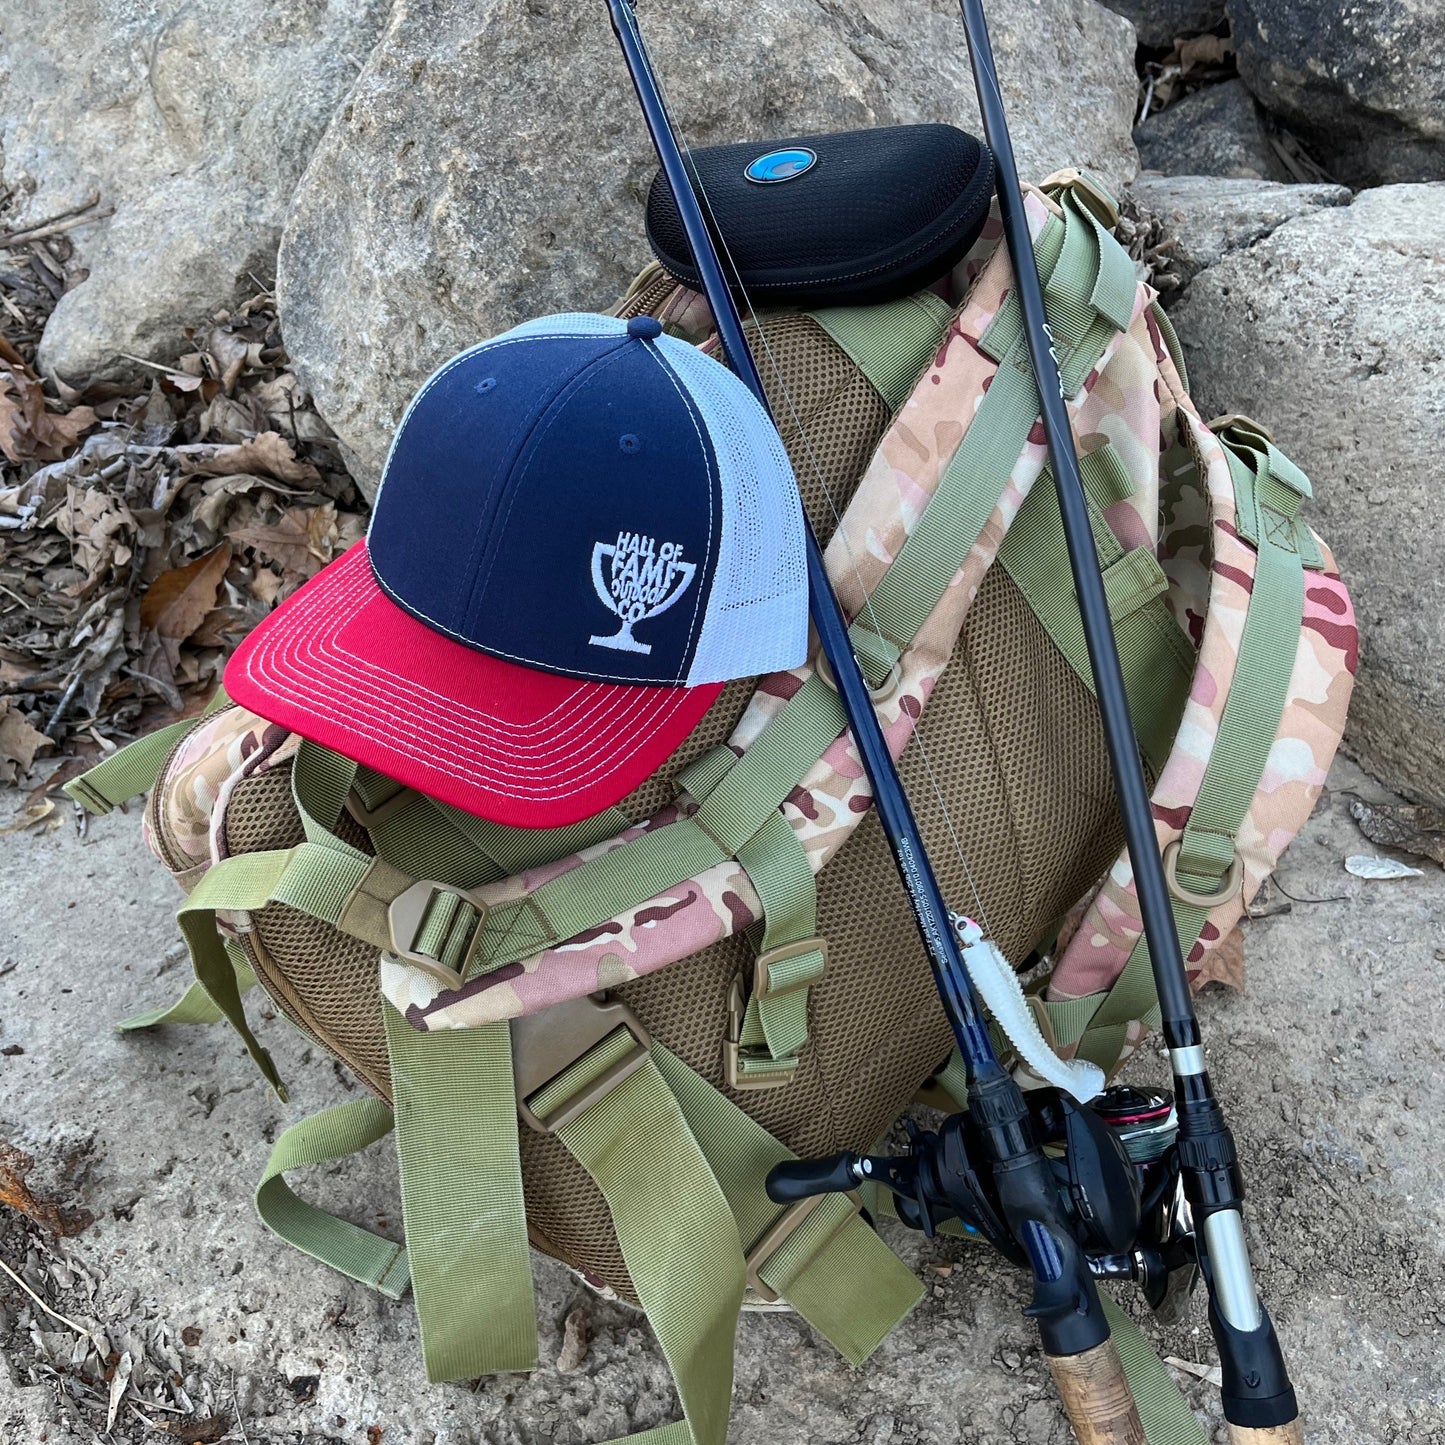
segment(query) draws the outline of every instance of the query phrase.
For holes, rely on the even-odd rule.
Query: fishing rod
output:
[[[1303,1427],[1274,1327],[1259,1298],[1250,1263],[1242,1219],[1243,1184],[1236,1148],[1210,1081],[1170,899],[1091,530],[1079,468],[994,61],[982,0],[959,0],[986,139],[994,154],[1000,211],[1024,320],[1028,350],[1039,389],[1050,459],[1087,646],[1137,891],[1173,1076],[1179,1132],[1177,1152],[1183,1185],[1197,1232],[1196,1243],[1210,1298],[1209,1318],[1221,1361],[1223,1407],[1234,1445],[1267,1440],[1277,1445],[1303,1441]]]
[[[1038,1319],[1044,1349],[1077,1435],[1088,1445],[1143,1445],[1144,1437],[1075,1220],[1069,1217],[1019,1086],[995,1053],[957,935],[888,747],[815,536],[805,519],[811,615],[872,790],[875,805],[926,948],[943,1003],[965,1064],[971,1153],[958,1189],[978,1188],[995,1201],[1006,1229],[997,1227],[995,1241],[1032,1269],[1035,1295],[1027,1312]],[[771,417],[772,410],[699,200],[697,182],[684,158],[629,0],[608,0],[609,13],[650,134],[695,260],[727,361]],[[768,1180],[769,1195],[777,1202],[790,1202],[839,1185],[843,1162],[834,1159],[775,1170]],[[1077,1144],[1081,1151],[1116,1148],[1112,1140],[1084,1125]],[[853,1187],[868,1171],[861,1159],[842,1187]],[[980,1157],[987,1163],[987,1179],[976,1179],[970,1161]]]

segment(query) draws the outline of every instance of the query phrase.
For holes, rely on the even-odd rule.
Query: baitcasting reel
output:
[[[1152,1308],[1162,1313],[1186,1296],[1195,1268],[1192,1228],[1182,1191],[1176,1149],[1177,1126],[1172,1093],[1113,1086],[1086,1105],[1053,1088],[1026,1093],[1032,1127],[1047,1154],[1062,1208],[1096,1278],[1127,1278],[1137,1282]],[[774,1166],[765,1183],[770,1198],[781,1205],[826,1192],[847,1192],[870,1180],[891,1190],[899,1219],[931,1236],[946,1220],[957,1219],[966,1231],[981,1236],[1016,1266],[1030,1268],[1029,1258],[1003,1220],[992,1180],[976,1163],[983,1155],[976,1124],[967,1112],[950,1115],[936,1132],[922,1130],[908,1120],[909,1152],[898,1156],[866,1156],[845,1152],[823,1159],[790,1161]]]

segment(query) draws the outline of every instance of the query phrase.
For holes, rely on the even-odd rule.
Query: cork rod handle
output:
[[[1251,1428],[1229,1424],[1228,1429],[1230,1445],[1304,1445],[1304,1430],[1301,1416],[1293,1421],[1279,1427]]]
[[[1145,1445],[1145,1435],[1113,1340],[1107,1341],[1078,1355],[1047,1357],[1053,1378],[1080,1445]]]

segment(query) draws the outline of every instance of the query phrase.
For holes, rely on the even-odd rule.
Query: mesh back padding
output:
[[[917,737],[904,755],[905,782],[946,898],[965,912],[986,912],[1001,947],[1017,963],[1108,867],[1122,843],[1101,726],[1091,695],[1050,640],[1007,573],[996,567],[985,576],[954,655],[923,717],[922,748]],[[734,1096],[751,1115],[801,1155],[868,1149],[948,1051],[952,1042],[924,950],[875,813],[870,813],[819,878],[819,928],[831,947],[828,973],[809,993],[809,1041],[793,1081],[783,1089]],[[730,980],[751,968],[752,949],[745,938],[734,937],[618,991],[652,1033],[716,1086],[723,1087],[722,1050]],[[543,1247],[633,1298],[604,1200],[587,1174],[558,1141],[523,1130],[522,1163],[529,1218]],[[980,911],[929,780],[925,750],[984,904]]]

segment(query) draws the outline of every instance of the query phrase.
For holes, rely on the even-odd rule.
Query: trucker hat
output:
[[[656,320],[569,313],[527,323],[449,360],[424,385],[404,415],[386,463],[368,534],[283,603],[241,644],[224,673],[227,692],[241,706],[394,779],[486,819],[524,827],[564,826],[612,806],[660,767],[701,719],[727,681],[797,666],[808,649],[805,523],[787,454],[764,408],[720,361],[666,334]]]

